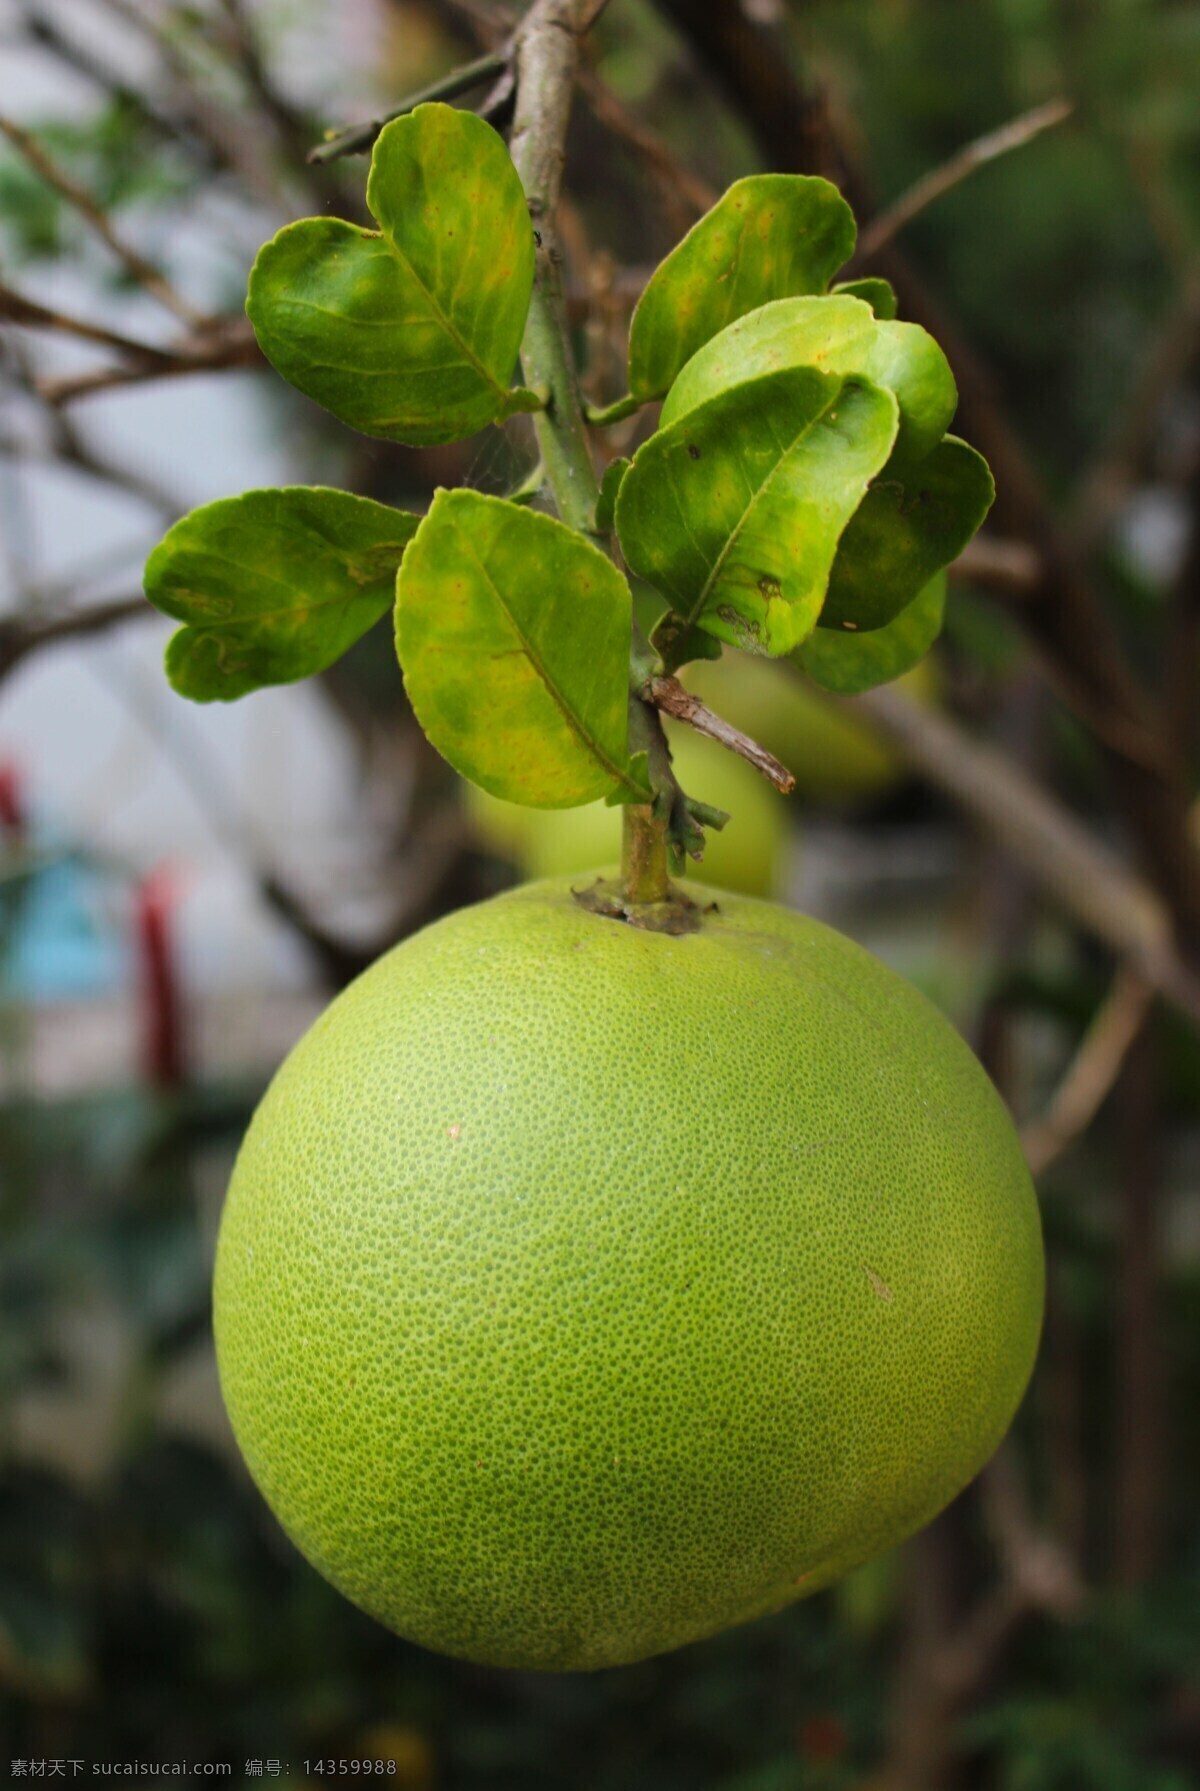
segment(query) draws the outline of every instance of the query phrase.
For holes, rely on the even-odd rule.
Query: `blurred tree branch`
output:
[[[148,612],[144,596],[140,595],[114,599],[58,615],[37,615],[0,618],[0,683],[27,657],[41,648],[71,639],[102,633],[128,620],[143,618]]]
[[[91,322],[39,304],[0,283],[0,322],[66,335],[111,348],[125,358],[125,364],[67,376],[34,378],[31,389],[51,407],[63,405],[83,396],[162,378],[263,363],[263,357],[248,321],[240,316],[207,319],[202,329],[179,338],[165,346],[140,341]]]
[[[1152,991],[1140,977],[1127,969],[1120,970],[1045,1112],[1022,1130],[1022,1145],[1035,1180],[1088,1128],[1120,1076],[1128,1054],[1144,1024],[1150,1008]]]
[[[67,411],[42,404],[40,415],[45,440],[41,445],[15,435],[0,436],[0,452],[10,459],[35,460],[66,466],[136,497],[171,521],[180,513],[176,497],[142,469],[121,465],[89,444]],[[9,356],[21,386],[35,401],[38,397],[36,382],[23,357],[14,351]]]
[[[148,357],[142,347],[136,344],[127,365],[104,367],[81,374],[38,379],[36,390],[49,406],[58,407],[89,396],[155,380],[265,364],[251,326],[244,318],[232,317],[198,337],[177,339],[164,353]]]
[[[1191,762],[1200,743],[1200,702],[1197,697],[1197,674],[1200,669],[1200,441],[1193,448],[1190,476],[1187,482],[1187,539],[1168,609],[1165,663],[1165,715],[1176,749],[1185,762]]]
[[[154,367],[169,366],[173,358],[171,350],[136,340],[107,328],[42,305],[22,295],[6,285],[0,284],[0,320],[13,324],[71,335],[79,339],[108,347],[138,363]]]
[[[994,747],[976,740],[949,717],[912,701],[894,686],[882,686],[850,701],[896,743],[908,761],[1019,861],[1050,901],[1105,946],[1194,1023],[1200,1026],[1200,979],[1182,959],[1173,940],[1171,920],[1160,895],[1131,871],[1069,811]]]
[[[895,1688],[889,1754],[882,1767],[862,1781],[861,1791],[930,1791],[943,1780],[952,1758],[954,1717],[983,1689],[1016,1631],[1030,1618],[1044,1613],[1058,1620],[1074,1620],[1083,1606],[1084,1588],[1067,1553],[1033,1522],[1010,1443],[1005,1443],[979,1478],[984,1515],[998,1559],[999,1575],[991,1587],[956,1621],[943,1564],[937,1560],[938,1525],[904,1545],[911,1592],[907,1641]]]
[[[860,235],[855,260],[869,260],[904,230],[922,212],[988,162],[1021,147],[1068,118],[1074,108],[1070,101],[1059,97],[1035,107],[965,145],[941,165],[925,174],[895,201],[876,214]]]
[[[1042,576],[1041,565],[1035,550],[1023,541],[1006,539],[995,536],[985,529],[969,543],[951,569],[951,573],[982,587],[1003,592],[1010,597],[1027,595],[1037,590]]]
[[[228,21],[230,59],[243,75],[250,93],[258,103],[262,113],[272,121],[290,165],[298,167],[303,164],[310,128],[308,120],[285,96],[272,77],[262,55],[256,33],[243,0],[219,0]]]
[[[276,158],[273,122],[260,103],[235,107],[199,83],[183,47],[187,39],[180,27],[196,21],[163,6],[151,15],[131,0],[99,0],[108,12],[152,46],[161,64],[151,109],[155,116],[165,117],[169,128],[179,137],[198,139],[207,147],[216,165],[236,174],[249,193],[288,216],[294,215],[291,191],[309,189],[308,172],[300,155],[284,169]],[[244,48],[235,40],[235,55],[240,57],[241,73],[246,74]],[[300,129],[299,142],[307,141],[307,129]],[[100,77],[112,87],[112,72]],[[169,96],[169,104],[161,105],[162,95]],[[288,150],[287,132],[281,147]]]
[[[115,229],[107,215],[88,193],[63,171],[34,136],[0,114],[0,132],[15,148],[32,170],[71,205],[120,262],[135,282],[191,329],[200,331],[212,321],[180,293],[161,271]]]

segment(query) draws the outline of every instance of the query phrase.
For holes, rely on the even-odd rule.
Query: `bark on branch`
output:
[[[650,701],[661,711],[681,721],[746,760],[783,794],[790,794],[795,788],[795,776],[778,759],[758,743],[712,711],[673,676],[657,676],[649,679],[643,689]]]

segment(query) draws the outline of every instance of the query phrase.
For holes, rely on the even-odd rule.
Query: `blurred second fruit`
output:
[[[744,761],[685,727],[670,730],[675,770],[686,793],[730,813],[731,819],[723,832],[709,831],[704,861],[687,867],[688,877],[742,894],[765,898],[781,893],[789,828],[788,799],[779,795]],[[464,794],[468,813],[487,848],[513,862],[526,880],[573,875],[613,863],[620,853],[621,812],[600,802],[573,809],[544,811],[502,801],[467,783]]]
[[[720,661],[697,661],[682,674],[685,684],[726,719],[768,748],[795,774],[799,797],[828,802],[856,802],[881,796],[903,779],[903,762],[868,721],[855,715],[852,706],[839,706],[824,699],[791,670],[780,663],[740,654],[726,654]],[[919,703],[933,704],[937,691],[936,667],[928,657],[896,683]]]

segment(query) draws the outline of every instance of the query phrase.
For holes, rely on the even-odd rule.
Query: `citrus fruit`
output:
[[[796,775],[798,795],[818,801],[856,803],[882,795],[899,783],[904,774],[903,760],[864,716],[825,700],[792,671],[775,661],[738,654],[713,662],[699,661],[687,667],[683,682],[717,712],[772,751]],[[929,705],[936,700],[938,685],[935,663],[928,656],[895,683],[916,701]]]
[[[671,745],[675,770],[685,791],[732,816],[724,830],[708,829],[703,861],[689,864],[689,876],[748,895],[773,895],[782,877],[789,830],[788,805],[748,763],[686,727],[672,730]],[[500,800],[471,783],[464,782],[465,808],[486,845],[514,861],[525,877],[534,879],[585,872],[608,862],[620,846],[621,812],[600,802],[566,810],[541,810]]]
[[[285,1061],[254,1117],[236,1166],[220,1230],[214,1291],[218,1363],[231,1422],[253,1476],[298,1548],[352,1601],[406,1637],[449,1654],[512,1668],[574,1671],[630,1663],[780,1607],[823,1586],[929,1520],[974,1475],[1007,1428],[1032,1367],[1043,1304],[1040,1229],[1031,1184],[1004,1107],[968,1048],[922,995],[856,945],[821,924],[773,905],[722,894],[686,936],[647,932],[581,907],[568,880],[547,880],[448,916],[392,950],[337,998]]]

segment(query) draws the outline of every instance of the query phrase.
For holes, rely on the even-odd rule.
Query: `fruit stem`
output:
[[[650,804],[628,804],[623,809],[623,826],[621,876],[622,890],[626,903],[637,906],[669,900],[671,892],[668,870],[667,820],[657,819]]]

